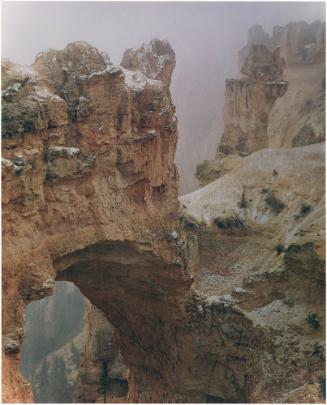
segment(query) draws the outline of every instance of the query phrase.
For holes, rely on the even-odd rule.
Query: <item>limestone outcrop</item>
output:
[[[304,45],[300,34],[308,24],[298,23],[274,30],[273,41],[258,26],[249,33],[249,45],[239,54],[249,79],[227,81],[224,119],[225,129],[214,162],[206,161],[197,167],[197,177],[205,187],[180,198],[184,213],[197,223],[200,261],[194,283],[197,289],[207,296],[211,294],[225,295],[250,323],[246,329],[252,324],[251,336],[259,336],[255,348],[258,369],[247,373],[247,379],[254,375],[260,376],[249,396],[253,402],[303,402],[320,403],[325,397],[325,331],[319,327],[325,322],[325,220],[324,205],[325,137],[323,100],[325,93],[323,61],[320,57],[320,45],[324,45],[324,40],[316,39],[314,56],[298,58],[300,50],[295,43]],[[262,85],[271,72],[278,72],[271,51],[277,45],[286,62],[283,78],[288,88],[269,105],[261,98],[261,91],[248,92],[259,106],[254,103],[250,104],[240,89],[251,78]],[[237,336],[237,325],[231,326],[228,320],[220,327],[232,336]],[[248,125],[241,148],[240,128],[249,122],[248,117],[253,118],[253,125]],[[257,115],[258,107],[263,111],[263,105],[267,107],[264,122],[261,114]],[[257,143],[257,128],[261,128],[263,143]],[[269,59],[265,56],[270,54],[270,63],[266,66],[260,62]],[[311,27],[317,30],[323,24],[315,23]],[[288,49],[281,39],[288,37]],[[237,125],[233,126],[232,116]],[[256,64],[256,56],[260,63]]]

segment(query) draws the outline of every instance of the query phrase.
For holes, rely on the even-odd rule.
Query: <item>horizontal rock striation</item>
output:
[[[109,60],[95,48],[83,42],[71,43],[62,51],[50,50],[39,54],[31,67],[18,66],[6,60],[3,65],[3,132],[2,178],[3,190],[3,326],[5,358],[3,399],[8,402],[22,401],[29,397],[17,370],[19,344],[21,344],[24,306],[33,299],[39,299],[51,293],[54,279],[73,280],[85,295],[103,309],[111,302],[114,324],[125,336],[124,348],[137,352],[138,345],[143,347],[138,355],[132,354],[126,361],[134,371],[142,364],[148,370],[161,369],[161,360],[152,356],[149,345],[159,352],[158,334],[163,325],[156,323],[161,310],[170,317],[189,288],[190,280],[179,254],[166,238],[176,227],[177,191],[178,176],[174,161],[177,138],[177,122],[168,83],[148,76],[140,71],[133,72],[111,64]],[[144,385],[150,384],[139,369],[134,377],[134,386],[144,392]],[[163,42],[160,54],[166,61],[174,56],[168,42]],[[160,73],[168,81],[175,59],[160,67]],[[140,341],[141,327],[148,329]],[[158,381],[158,373],[153,372],[153,379]],[[155,41],[155,48],[161,49],[159,41]],[[132,311],[124,316],[117,315],[126,311]],[[99,250],[110,253],[101,256]],[[145,317],[149,324],[144,326]]]

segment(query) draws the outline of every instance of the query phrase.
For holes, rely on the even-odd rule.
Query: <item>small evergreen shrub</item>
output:
[[[265,200],[266,204],[270,207],[274,214],[277,215],[285,208],[285,204],[280,200],[276,197],[272,191],[268,190]]]
[[[247,205],[248,207],[245,197],[245,193],[243,189],[241,200],[239,204],[239,207],[243,209],[247,208]]]
[[[233,217],[223,218],[217,217],[214,222],[220,229],[233,229],[231,228],[245,229],[246,227],[246,225],[244,221],[237,217]]]
[[[276,247],[277,254],[279,255],[284,252],[286,251],[284,245],[282,244],[277,244]]]
[[[323,399],[326,399],[326,378],[321,378],[319,382]]]
[[[304,216],[311,210],[311,206],[305,203],[304,203],[301,205],[300,216]]]
[[[311,327],[314,329],[319,329],[320,325],[320,322],[316,314],[314,313],[309,313],[306,318],[306,320],[310,326]]]

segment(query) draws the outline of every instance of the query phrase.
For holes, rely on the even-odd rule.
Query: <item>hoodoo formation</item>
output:
[[[294,45],[307,49],[303,24],[290,24],[278,30],[281,39],[286,31],[288,40],[273,45],[269,35],[257,28],[251,30],[241,72],[247,77],[226,82],[225,128],[215,161],[202,164],[197,174],[205,187],[177,199],[178,174],[174,161],[177,138],[177,122],[170,92],[171,77],[175,64],[175,54],[168,42],[155,39],[139,48],[126,51],[120,66],[113,65],[107,56],[85,42],[72,42],[63,50],[49,50],[38,55],[33,65],[26,68],[4,60],[2,67],[3,290],[3,401],[8,402],[32,402],[31,388],[19,373],[19,353],[23,338],[24,308],[30,302],[51,294],[55,280],[73,282],[90,302],[84,328],[85,345],[77,383],[76,401],[93,402],[99,399],[94,379],[99,367],[96,355],[97,343],[92,330],[99,330],[109,338],[110,379],[117,380],[116,389],[133,402],[322,402],[325,378],[324,177],[324,95],[321,26],[316,23],[309,27],[316,35],[307,56],[299,60]]]

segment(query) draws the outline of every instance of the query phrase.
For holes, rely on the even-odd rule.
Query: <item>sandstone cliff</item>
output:
[[[127,51],[121,67],[115,66],[96,49],[82,42],[68,45],[63,51],[48,51],[38,56],[32,68],[23,68],[6,61],[4,68],[3,179],[4,313],[3,318],[4,354],[3,395],[6,402],[27,401],[31,399],[17,369],[22,333],[24,304],[51,293],[54,279],[74,282],[91,303],[101,310],[114,327],[122,361],[128,370],[128,402],[321,402],[324,374],[324,267],[323,206],[324,148],[322,144],[286,149],[260,150],[238,162],[239,166],[201,190],[181,198],[181,211],[177,198],[177,175],[174,158],[177,136],[177,125],[169,89],[174,55],[166,41],[155,40],[137,50]],[[93,323],[105,332],[99,336],[110,336],[100,315],[85,323],[87,342],[79,379],[83,382],[83,370],[89,364],[93,373],[97,370],[97,348],[105,348],[90,332]],[[278,81],[265,93],[266,77],[248,78],[261,93],[267,105],[278,95]],[[80,391],[81,398],[94,397],[94,380],[90,379],[90,392]],[[272,61],[280,59],[264,50]],[[246,139],[246,145],[254,146],[252,138]],[[118,379],[126,377],[123,367]]]
[[[29,302],[51,293],[54,279],[75,281],[86,297],[107,312],[111,312],[111,319],[126,341],[121,344],[122,350],[134,352],[125,361],[134,370],[141,364],[148,370],[161,369],[164,340],[157,342],[165,327],[172,322],[157,324],[158,312],[165,312],[170,319],[174,309],[181,302],[190,282],[175,247],[164,237],[174,230],[177,205],[177,174],[174,159],[177,137],[177,125],[168,84],[147,76],[141,71],[133,72],[112,64],[95,48],[83,42],[69,44],[63,51],[50,50],[38,55],[32,67],[17,66],[7,61],[3,65],[3,158],[2,162],[3,190],[3,291],[4,375],[3,394],[6,402],[24,401],[29,399],[17,369],[22,332],[24,306]],[[151,379],[144,376],[145,370],[133,375],[135,391],[131,393],[132,399],[143,385],[155,387],[159,376],[154,371]],[[171,71],[172,61],[160,71],[167,80]],[[156,348],[157,356],[152,354],[149,345]],[[156,55],[157,41],[152,58],[163,56]],[[174,57],[171,51],[165,58]]]

